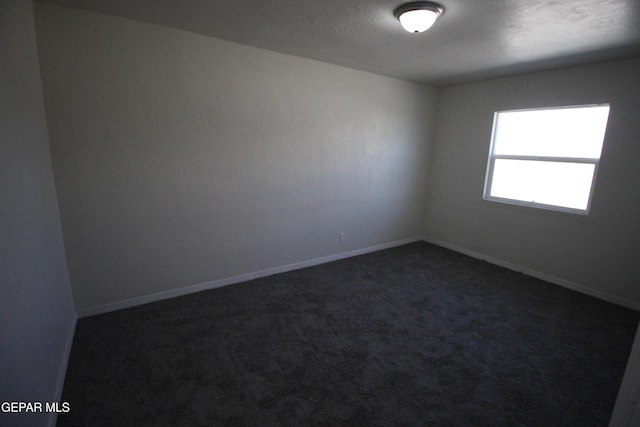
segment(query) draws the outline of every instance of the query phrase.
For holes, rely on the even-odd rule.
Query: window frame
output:
[[[488,160],[486,171],[483,195],[483,199],[488,201],[555,211],[577,214],[586,216],[590,212],[597,175],[606,137],[606,129],[608,126],[609,117],[607,119],[599,158],[538,156],[521,155],[495,154],[494,152],[498,123],[498,118],[501,113],[567,109],[578,108],[601,107],[609,107],[609,115],[611,107],[610,103],[602,103],[600,104],[593,104],[535,108],[503,110],[494,112]],[[491,196],[491,191],[493,183],[493,174],[495,165],[495,161],[499,159],[550,162],[590,164],[594,165],[594,170],[586,208],[585,210],[555,205],[551,205],[532,201],[531,202],[495,196]]]

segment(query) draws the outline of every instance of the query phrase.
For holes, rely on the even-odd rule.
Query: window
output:
[[[610,108],[608,104],[553,108],[495,112],[492,137],[484,191],[484,199],[494,201],[585,214],[589,211],[591,197],[603,143]]]

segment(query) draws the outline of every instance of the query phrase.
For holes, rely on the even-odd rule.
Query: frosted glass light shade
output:
[[[444,8],[440,5],[436,3],[424,1],[425,2],[418,2],[408,3],[399,7],[395,10],[394,14],[406,31],[413,33],[420,33],[429,29],[443,12]]]
[[[435,22],[439,15],[435,12],[430,10],[413,10],[403,13],[399,18],[399,20],[404,29],[412,33],[420,33],[430,28]]]

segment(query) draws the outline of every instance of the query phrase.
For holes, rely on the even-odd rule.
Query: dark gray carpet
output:
[[[640,314],[629,310],[426,243],[418,243],[99,316],[82,319],[78,322],[62,400],[70,402],[71,413],[59,415],[58,425],[103,426],[298,425],[543,426],[606,426],[614,405]]]

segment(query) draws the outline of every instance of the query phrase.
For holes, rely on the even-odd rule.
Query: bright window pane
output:
[[[495,159],[490,196],[527,202],[558,206],[573,209],[587,210],[595,166],[589,163],[573,163],[526,160]]]
[[[596,159],[600,157],[609,111],[609,105],[599,106],[575,107],[536,110],[510,111],[497,113],[494,134],[494,155],[516,155],[583,158],[592,158]]]
[[[588,105],[583,106],[497,112],[494,117],[494,126],[484,195],[486,199],[578,213],[586,213],[590,204],[591,193],[603,145],[610,106],[606,105]]]

